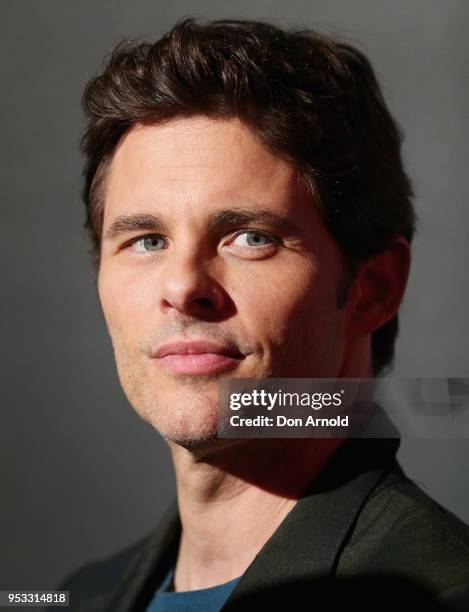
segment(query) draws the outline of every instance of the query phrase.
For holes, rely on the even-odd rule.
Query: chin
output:
[[[135,409],[142,419],[149,423],[167,442],[173,442],[186,448],[195,448],[217,439],[218,421],[218,394],[193,391],[189,394],[187,390],[167,394],[162,398],[161,393],[152,397],[146,397],[143,403],[138,406],[134,404]]]
[[[218,443],[217,419],[208,419],[203,422],[199,419],[197,423],[196,419],[189,423],[186,421],[179,423],[176,422],[152,423],[154,427],[167,443],[171,444],[175,444],[188,450],[194,450],[211,447]]]
[[[190,436],[182,433],[176,435],[172,434],[163,436],[166,442],[171,445],[176,445],[190,451],[195,451],[210,448],[217,444],[218,441],[216,432],[214,433],[209,433]]]

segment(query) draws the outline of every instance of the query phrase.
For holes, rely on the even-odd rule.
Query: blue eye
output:
[[[165,244],[164,238],[160,235],[156,234],[152,234],[135,241],[133,244],[133,247],[136,252],[142,253],[146,253],[160,250],[164,248]]]
[[[239,246],[248,246],[250,247],[263,246],[274,242],[274,239],[267,235],[256,231],[250,230],[252,231],[245,231],[237,235],[233,243]]]

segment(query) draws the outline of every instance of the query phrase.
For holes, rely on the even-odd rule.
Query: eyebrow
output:
[[[269,224],[275,226],[284,226],[295,227],[292,221],[282,216],[265,209],[254,209],[232,208],[215,212],[210,219],[208,225],[210,230],[214,230],[221,226],[223,227],[227,226],[232,227],[253,223],[260,223]]]
[[[287,227],[298,232],[298,228],[291,220],[264,209],[255,209],[232,208],[217,211],[212,214],[208,222],[208,229],[213,232],[221,227],[236,227],[242,225],[253,223],[259,223],[270,224],[279,227]],[[107,240],[111,240],[123,234],[137,231],[160,232],[168,232],[168,226],[162,216],[151,213],[136,213],[128,215],[120,215],[112,222],[104,237]]]
[[[111,240],[123,234],[138,231],[150,231],[148,232],[164,231],[168,230],[166,224],[161,216],[151,213],[135,213],[137,214],[124,215],[120,215],[113,220],[104,237],[107,240]]]

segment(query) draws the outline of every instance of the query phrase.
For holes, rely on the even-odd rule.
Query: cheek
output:
[[[321,267],[314,259],[301,259],[284,266],[263,267],[262,273],[245,275],[243,283],[239,285],[236,301],[240,319],[245,330],[262,347],[264,360],[274,376],[327,376],[335,376],[341,358],[343,329],[343,312],[337,309],[336,293],[339,271],[330,265]]]
[[[324,283],[320,281],[318,269],[314,263],[302,261],[298,264],[293,266],[286,266],[282,269],[267,266],[259,273],[253,274],[247,282],[245,276],[239,284],[239,288],[235,299],[241,319],[252,335],[260,341],[273,344],[281,344],[285,339],[287,335],[298,333],[298,327],[305,325],[307,320],[317,320],[322,317],[321,313],[330,308],[330,301]]]
[[[118,273],[109,267],[101,269],[98,280],[98,291],[104,315],[113,340],[127,336],[129,341],[134,336],[138,337],[139,331],[148,325],[148,314],[155,311],[156,293],[152,288],[152,283],[141,274],[132,276]]]

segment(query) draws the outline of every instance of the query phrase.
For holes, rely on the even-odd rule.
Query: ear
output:
[[[347,333],[349,340],[355,339],[370,334],[394,317],[398,310],[404,295],[407,283],[411,261],[410,245],[404,237],[399,235],[394,237],[382,251],[370,257],[359,265],[351,285],[347,307]]]

